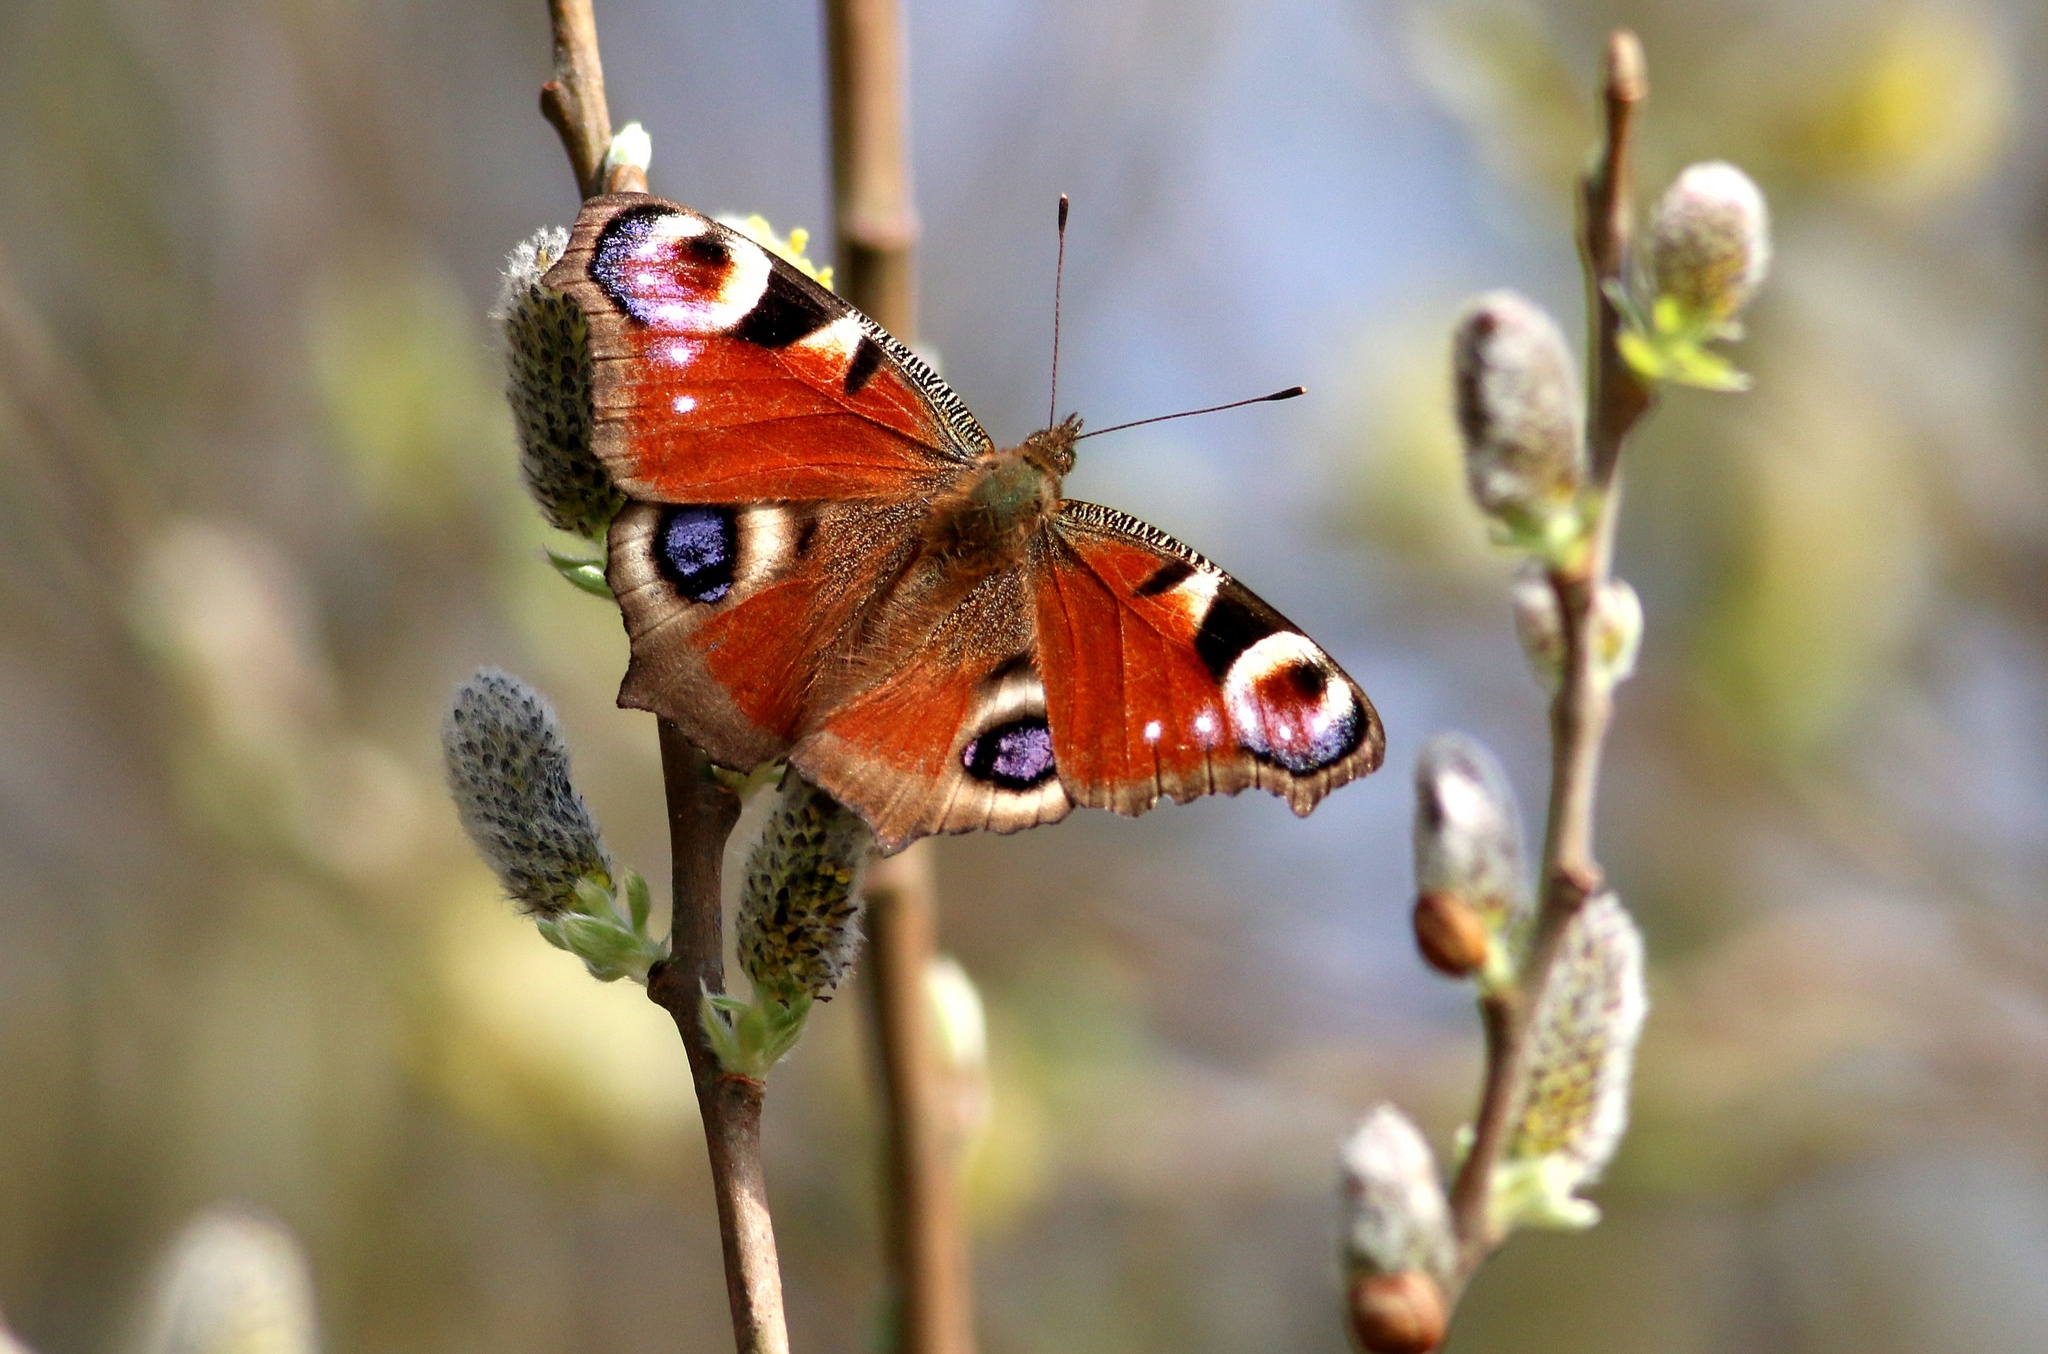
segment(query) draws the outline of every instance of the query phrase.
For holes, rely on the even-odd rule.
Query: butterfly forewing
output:
[[[1378,767],[1385,741],[1376,712],[1362,690],[1299,629],[1208,560],[1140,521],[1096,505],[1069,501],[1055,520],[1037,568],[1036,611],[1054,750],[1070,795],[1079,803],[1136,815],[1165,797],[1177,800],[1259,786],[1282,795],[1304,814],[1328,791]]]
[[[678,503],[873,498],[915,499],[933,491],[990,444],[986,433],[928,368],[861,314],[770,250],[699,213],[658,199],[628,193],[587,202],[566,251],[544,281],[578,300],[589,319],[593,362],[594,449],[621,489],[633,498]]]

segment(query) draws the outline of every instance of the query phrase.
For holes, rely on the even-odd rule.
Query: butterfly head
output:
[[[1076,459],[1075,446],[1081,435],[1082,422],[1078,415],[1070,415],[1063,420],[1028,437],[1017,450],[1019,457],[1055,482],[1055,487],[1073,467]]]

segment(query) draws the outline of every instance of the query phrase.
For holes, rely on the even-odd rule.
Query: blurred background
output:
[[[1445,1146],[1475,1095],[1478,1038],[1465,992],[1426,973],[1408,943],[1410,766],[1427,732],[1461,726],[1499,750],[1534,813],[1545,787],[1544,709],[1511,636],[1502,559],[1462,498],[1448,406],[1447,328],[1468,293],[1512,284],[1579,328],[1571,185],[1590,142],[1597,51],[1610,24],[1643,33],[1654,92],[1640,131],[1645,201],[1691,159],[1735,159],[1771,196],[1779,258],[1740,351],[1752,395],[1671,394],[1630,447],[1619,565],[1648,607],[1645,670],[1622,692],[1600,828],[1601,855],[1650,940],[1652,998],[1635,1119],[1588,1236],[1518,1238],[1478,1281],[1453,1350],[1886,1352],[2039,1348],[2048,1325],[2048,112],[2048,15],[2029,1],[974,0],[910,5],[925,341],[999,439],[1037,427],[1047,384],[1055,194],[1072,193],[1062,396],[1098,425],[1307,383],[1311,399],[1134,431],[1087,448],[1070,490],[1139,513],[1218,559],[1323,640],[1374,695],[1390,732],[1387,769],[1299,822],[1265,795],[939,846],[944,936],[988,1001],[994,1110],[969,1185],[987,1354],[1342,1350],[1335,1284],[1334,1146],[1373,1100],[1396,1098]],[[701,1141],[673,1028],[633,985],[596,985],[501,903],[440,790],[437,729],[452,686],[484,662],[512,668],[555,698],[613,848],[661,880],[665,851],[652,721],[612,707],[625,646],[614,612],[556,579],[519,486],[487,312],[504,252],[577,206],[562,153],[534,107],[549,55],[542,0],[13,1],[0,26],[0,1310],[40,1354],[126,1350],[238,1283],[273,1305],[283,1354],[309,1300],[329,1351],[714,1351],[729,1339]],[[828,236],[818,7],[606,0],[598,8],[614,115],[652,130],[657,192]],[[869,1349],[877,1296],[871,1089],[856,991],[825,1009],[770,1089],[768,1159],[799,1350]]]

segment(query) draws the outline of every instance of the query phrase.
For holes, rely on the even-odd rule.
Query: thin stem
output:
[[[925,978],[935,953],[936,914],[927,845],[919,843],[868,872],[867,974],[883,1098],[887,1191],[882,1204],[901,1354],[972,1354],[973,1338],[967,1255],[958,1206],[957,1160],[940,1115],[941,1088],[925,993]],[[906,343],[915,340],[916,300],[913,250],[918,231],[909,175],[903,20],[897,0],[827,0],[826,9],[838,288],[845,297]]]
[[[901,1354],[972,1354],[971,1293],[958,1197],[958,1152],[941,1112],[946,1082],[938,1065],[925,979],[935,952],[936,909],[929,849],[920,844],[871,868],[866,887],[868,930],[867,975],[883,1098],[886,1143],[884,1215],[891,1285]]]
[[[658,725],[669,817],[673,871],[671,957],[649,974],[648,996],[671,1014],[685,1045],[700,1106],[719,1217],[730,1308],[738,1354],[788,1354],[779,1265],[760,1156],[761,1082],[725,1073],[709,1043],[700,1014],[703,994],[723,992],[721,877],[724,845],[739,814],[739,799],[709,774],[709,762],[675,725],[664,719]]]
[[[1581,247],[1588,285],[1589,333],[1588,446],[1594,519],[1587,556],[1573,567],[1553,569],[1549,580],[1559,603],[1565,646],[1562,678],[1550,711],[1552,751],[1551,784],[1535,926],[1521,980],[1515,989],[1488,997],[1481,1006],[1487,1041],[1485,1077],[1471,1144],[1452,1188],[1453,1225],[1460,1245],[1454,1290],[1460,1289],[1500,1241],[1489,1216],[1489,1184],[1509,1133],[1513,1097],[1529,1056],[1529,1016],[1541,1000],[1567,925],[1603,881],[1592,843],[1600,752],[1611,713],[1611,699],[1596,670],[1595,625],[1599,593],[1609,577],[1614,521],[1619,500],[1618,459],[1626,435],[1649,405],[1649,393],[1621,359],[1613,341],[1620,322],[1604,284],[1624,276],[1632,224],[1630,144],[1634,110],[1647,93],[1643,54],[1635,35],[1620,29],[1611,36],[1606,56],[1604,138],[1600,155],[1582,183]]]
[[[606,191],[600,176],[612,136],[591,0],[549,0],[554,52],[553,77],[541,87],[540,106],[542,114],[555,129],[567,153],[582,196],[588,198]]]
[[[723,992],[722,873],[724,849],[739,814],[739,798],[711,775],[708,760],[673,723],[663,718],[657,725],[669,819],[672,874],[671,955],[649,973],[648,996],[670,1013],[683,1040],[699,1102],[719,1220],[737,1354],[788,1354],[782,1284],[760,1153],[762,1083],[724,1073],[710,1045],[700,1017],[703,994]],[[612,134],[590,0],[549,0],[554,39],[554,77],[542,88],[541,110],[559,134],[585,198],[607,191],[644,191],[645,174],[633,168],[604,172]]]

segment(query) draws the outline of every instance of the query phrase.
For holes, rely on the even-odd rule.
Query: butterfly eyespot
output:
[[[1007,722],[984,731],[971,741],[962,752],[962,763],[970,776],[1008,790],[1025,790],[1043,782],[1054,774],[1054,757],[1049,727],[1042,718],[1028,717]]]
[[[731,261],[731,251],[723,241],[708,233],[688,237],[681,246],[683,252],[695,262],[721,268]]]
[[[665,509],[657,526],[655,555],[659,570],[687,600],[700,603],[718,602],[729,593],[735,576],[737,541],[734,516],[730,509],[701,506],[678,506]]]
[[[1225,699],[1239,743],[1253,754],[1296,775],[1308,775],[1341,761],[1359,747],[1367,728],[1360,704],[1348,684],[1334,680],[1328,658],[1302,634],[1278,630],[1246,648],[1230,666],[1224,681]]]

